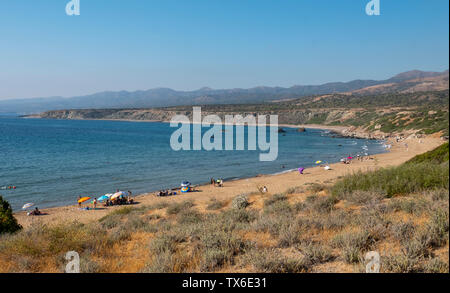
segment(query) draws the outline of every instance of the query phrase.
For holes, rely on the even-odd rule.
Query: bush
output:
[[[206,209],[209,210],[218,210],[224,207],[225,206],[225,202],[223,201],[218,201],[217,199],[213,198],[212,198]]]
[[[147,273],[173,273],[175,264],[174,263],[174,258],[171,252],[167,251],[161,253],[155,254],[151,263],[151,264],[145,266],[145,268],[140,272]]]
[[[424,272],[427,273],[449,273],[449,264],[445,262],[444,262],[438,258],[433,258],[429,260],[428,260],[425,265],[424,268]]]
[[[314,265],[315,264],[324,263],[329,261],[333,259],[333,257],[332,253],[330,249],[322,245],[318,244],[311,243],[307,245],[306,245],[301,248],[301,251],[304,255],[306,260],[310,263]]]
[[[286,194],[293,194],[302,193],[304,192],[304,188],[299,186],[300,187],[296,187],[290,188],[286,191]]]
[[[419,155],[418,155],[407,162],[407,164],[429,163],[440,164],[449,161],[449,143],[446,143],[442,145],[433,150],[423,154]]]
[[[449,222],[449,213],[448,209],[439,209],[434,211],[430,222],[427,226],[426,232],[429,234],[430,242],[431,247],[440,247],[444,245],[448,242]]]
[[[21,227],[23,226],[19,225],[17,221],[13,215],[11,207],[9,203],[0,195],[0,234],[7,233],[13,233],[18,231],[23,228]]]
[[[287,196],[284,194],[276,194],[272,196],[264,201],[264,207],[267,207],[274,204],[275,203],[282,201],[287,201]]]
[[[71,223],[64,223],[49,227],[41,224],[36,224],[15,234],[3,236],[0,242],[0,254],[5,252],[5,255],[17,255],[37,257],[53,256],[70,251],[76,251],[80,253],[86,251],[101,251],[104,246],[108,244],[106,232],[97,225],[86,225],[75,222]]]
[[[177,217],[177,220],[179,224],[193,224],[201,222],[203,218],[201,214],[198,211],[189,209],[190,210],[184,210],[179,213]]]
[[[251,204],[249,202],[248,199],[248,195],[244,194],[242,194],[235,197],[232,202],[232,208],[235,209],[244,209]]]
[[[168,206],[166,212],[170,215],[178,214],[180,211],[189,209],[194,206],[194,203],[191,201],[186,201],[179,203],[175,203]]]
[[[365,231],[361,231],[357,232],[352,232],[342,233],[335,236],[332,240],[332,246],[342,249],[342,256],[344,260],[348,263],[356,263],[360,262],[361,258],[361,254],[363,250],[368,250],[374,244],[374,240],[371,237],[369,232]]]
[[[178,244],[185,241],[184,237],[183,236],[178,234],[179,233],[171,233],[167,234],[163,233],[165,234],[160,234],[151,241],[150,246],[151,250],[155,253],[157,254],[161,254],[167,252],[174,253],[176,250]]]
[[[281,247],[290,247],[299,243],[300,243],[300,232],[301,232],[300,228],[297,224],[293,223],[286,223],[282,225],[281,226],[281,227],[278,233],[279,233],[278,246]]]
[[[338,199],[334,196],[322,196],[324,197],[320,197],[312,204],[311,208],[315,211],[321,213],[329,213],[334,209],[334,205],[338,202]]]
[[[416,273],[420,271],[419,262],[418,258],[411,258],[403,254],[399,254],[397,255],[390,255],[382,257],[381,260],[382,267],[385,272],[396,273]]]
[[[370,203],[377,203],[381,201],[385,196],[386,195],[378,192],[370,191],[364,191],[358,190],[346,195],[341,195],[341,199],[344,199],[352,203],[362,205]]]
[[[412,238],[414,234],[416,229],[415,225],[411,222],[401,222],[391,226],[391,231],[393,235],[396,239],[402,243],[404,243],[408,241]]]
[[[264,213],[267,214],[283,214],[288,215],[292,213],[292,209],[288,201],[286,200],[279,200],[271,202],[268,206],[265,202],[264,211]]]
[[[422,214],[425,210],[429,209],[430,205],[426,200],[419,198],[420,199],[414,198],[394,198],[388,205],[388,209],[395,211],[403,211],[410,214],[418,215]]]
[[[367,191],[380,192],[389,197],[399,195],[419,192],[430,189],[448,189],[449,174],[448,167],[431,163],[422,163],[418,164],[406,164],[396,167],[387,168],[369,172],[359,172],[355,174],[346,176],[335,184],[332,189],[332,195],[341,196],[346,194],[350,194],[356,191]]]
[[[302,273],[306,272],[310,269],[310,265],[304,259],[296,258],[289,258],[281,255],[278,250],[268,249],[263,250],[254,250],[244,255],[244,259],[245,263],[252,265],[256,272],[261,273]]]

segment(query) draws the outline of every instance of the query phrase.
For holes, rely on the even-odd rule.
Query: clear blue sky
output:
[[[365,7],[369,0],[121,0],[81,0],[81,15],[69,17],[65,13],[65,7],[69,0],[0,0],[0,99],[55,96],[75,96],[107,90],[135,90],[159,87],[168,87],[180,90],[190,90],[202,87],[223,88],[266,86],[291,86],[297,84],[318,84],[333,81],[348,81],[354,79],[384,79],[403,71],[414,69],[440,71],[449,67],[449,0],[381,0],[381,16],[366,16]]]

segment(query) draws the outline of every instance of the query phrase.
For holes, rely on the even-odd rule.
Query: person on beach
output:
[[[211,185],[215,186],[215,179],[213,178],[212,177],[210,181]]]
[[[36,207],[35,210],[34,210],[30,213],[28,214],[30,215],[37,216],[42,215],[41,211],[37,208],[39,207]]]
[[[97,198],[94,198],[93,202],[94,208],[94,210],[96,210],[97,204]]]
[[[265,185],[262,190],[263,193],[267,193],[268,191],[268,189]]]
[[[80,209],[81,207],[81,202],[80,201],[82,197],[80,195],[78,198],[78,205]]]

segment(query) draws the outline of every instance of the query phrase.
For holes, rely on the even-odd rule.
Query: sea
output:
[[[199,184],[209,182],[211,178],[221,178],[225,181],[251,177],[262,174],[276,174],[303,167],[313,167],[319,159],[325,164],[338,162],[341,158],[365,153],[374,154],[385,152],[384,141],[336,137],[327,130],[309,129],[304,132],[298,132],[296,128],[284,128],[285,133],[278,133],[278,157],[275,161],[263,162],[259,161],[260,150],[208,151],[174,151],[170,145],[170,137],[177,128],[171,128],[169,123],[86,120],[62,120],[28,119],[8,115],[0,117],[0,193],[11,205],[16,212],[26,203],[34,203],[40,208],[45,208],[75,204],[79,196],[97,197],[117,190],[132,191],[133,195],[177,187],[184,181]],[[206,132],[209,128],[203,128],[202,133]],[[245,127],[246,134],[250,127]],[[15,185],[15,189],[8,188]]]

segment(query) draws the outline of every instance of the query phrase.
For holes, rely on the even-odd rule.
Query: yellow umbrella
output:
[[[78,203],[82,203],[87,201],[91,199],[90,197],[84,197],[80,199],[79,198]]]
[[[320,161],[316,161],[316,164],[319,164],[323,162],[319,160]]]

